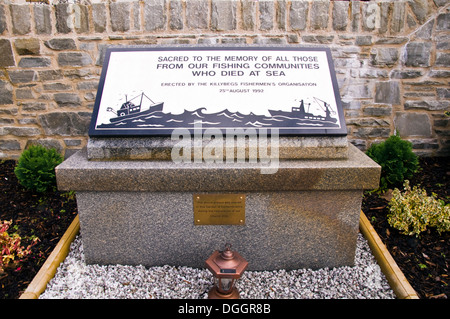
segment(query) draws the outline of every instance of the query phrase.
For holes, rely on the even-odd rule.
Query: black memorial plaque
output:
[[[122,136],[171,135],[174,129],[221,129],[268,129],[278,129],[280,135],[346,135],[347,132],[330,49],[325,48],[273,47],[163,47],[147,48],[107,48],[96,100],[89,135],[93,137],[106,136]]]

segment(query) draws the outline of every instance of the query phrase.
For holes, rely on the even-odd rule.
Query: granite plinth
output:
[[[281,191],[304,190],[342,190],[355,189],[364,190],[377,188],[379,182],[380,166],[373,161],[353,145],[349,143],[348,158],[339,160],[292,160],[280,161],[276,174],[261,174],[261,168],[268,167],[264,163],[176,163],[169,161],[88,161],[85,149],[73,155],[56,168],[58,187],[61,190],[88,191],[121,191],[188,192]]]
[[[261,270],[336,267],[344,265],[353,266],[354,260],[360,210],[361,191],[333,191],[323,192],[302,191],[298,192],[254,192],[246,194],[246,222],[244,226],[221,225],[194,225],[192,208],[193,204],[193,197],[191,193],[183,192],[77,192],[81,230],[86,263],[95,264],[124,264],[152,266],[171,265],[203,268],[205,261],[214,250],[223,249],[225,243],[230,243],[249,263],[249,270]]]
[[[329,160],[280,160],[276,174],[261,174],[261,163],[175,163],[167,160],[153,161],[88,161],[86,148],[75,154],[56,168],[58,189],[76,191],[85,256],[88,263],[111,264],[142,264],[148,266],[169,264],[182,266],[203,267],[206,259],[215,249],[221,249],[227,241],[249,261],[249,270],[261,270],[334,267],[353,264],[363,190],[377,188],[381,168],[353,145],[348,144],[348,158]],[[197,193],[244,193],[246,197],[246,225],[194,225],[192,196]]]
[[[90,137],[88,141],[87,150],[87,156],[89,160],[125,160],[161,160],[172,161],[171,152],[173,148],[179,141],[170,139],[172,137],[159,137],[145,138],[141,137],[129,138],[94,138]],[[326,136],[306,137],[296,136],[294,137],[282,136],[278,140],[278,146],[277,155],[280,160],[287,159],[345,159],[348,155],[348,142],[346,136]],[[245,158],[248,159],[251,151],[258,155],[258,147],[257,143],[249,143],[249,137],[241,139],[245,146]],[[227,154],[237,155],[238,142],[233,143],[230,150],[227,149],[225,137],[222,150],[223,159],[226,159]],[[268,155],[274,155],[272,148],[271,137],[267,137]],[[210,141],[203,140],[201,149],[207,146]],[[191,160],[195,159],[194,147],[192,147]],[[194,138],[191,138],[191,145],[194,145]],[[202,154],[198,157],[203,158]]]

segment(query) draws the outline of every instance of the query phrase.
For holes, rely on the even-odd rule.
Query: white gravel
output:
[[[56,274],[40,297],[42,299],[116,299],[144,299],[151,298],[202,299],[207,298],[207,293],[212,286],[213,278],[209,270],[186,267],[177,267],[169,266],[155,267],[112,265],[86,265],[84,261],[83,249],[80,236],[78,236],[71,245],[71,249],[68,256],[58,269]],[[246,271],[243,276],[238,282],[237,286],[242,299],[393,299],[395,295],[371,252],[367,242],[359,233],[354,267],[325,268],[317,270],[301,269],[290,271],[283,270],[273,271]]]

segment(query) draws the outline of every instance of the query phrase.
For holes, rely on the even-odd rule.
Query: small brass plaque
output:
[[[194,225],[245,225],[245,194],[193,194],[194,220]]]

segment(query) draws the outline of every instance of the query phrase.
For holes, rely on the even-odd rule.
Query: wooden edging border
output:
[[[54,276],[61,262],[65,259],[69,252],[71,244],[79,232],[80,227],[78,214],[76,216],[48,258],[20,298],[18,299],[38,299],[41,293],[45,291],[48,283]]]
[[[382,271],[386,277],[397,298],[402,299],[419,299],[417,294],[408,281],[383,243],[373,227],[363,212],[361,210],[360,221],[360,230],[361,232],[367,240],[370,247]]]
[[[394,292],[399,299],[419,299],[418,295],[411,286],[374,229],[363,212],[361,210],[360,221],[360,230],[369,243],[370,248]],[[71,244],[79,232],[80,227],[78,214],[77,215],[44,264],[25,291],[18,299],[38,299],[40,294],[44,292],[48,283],[54,276],[61,262],[65,259],[69,252]]]

